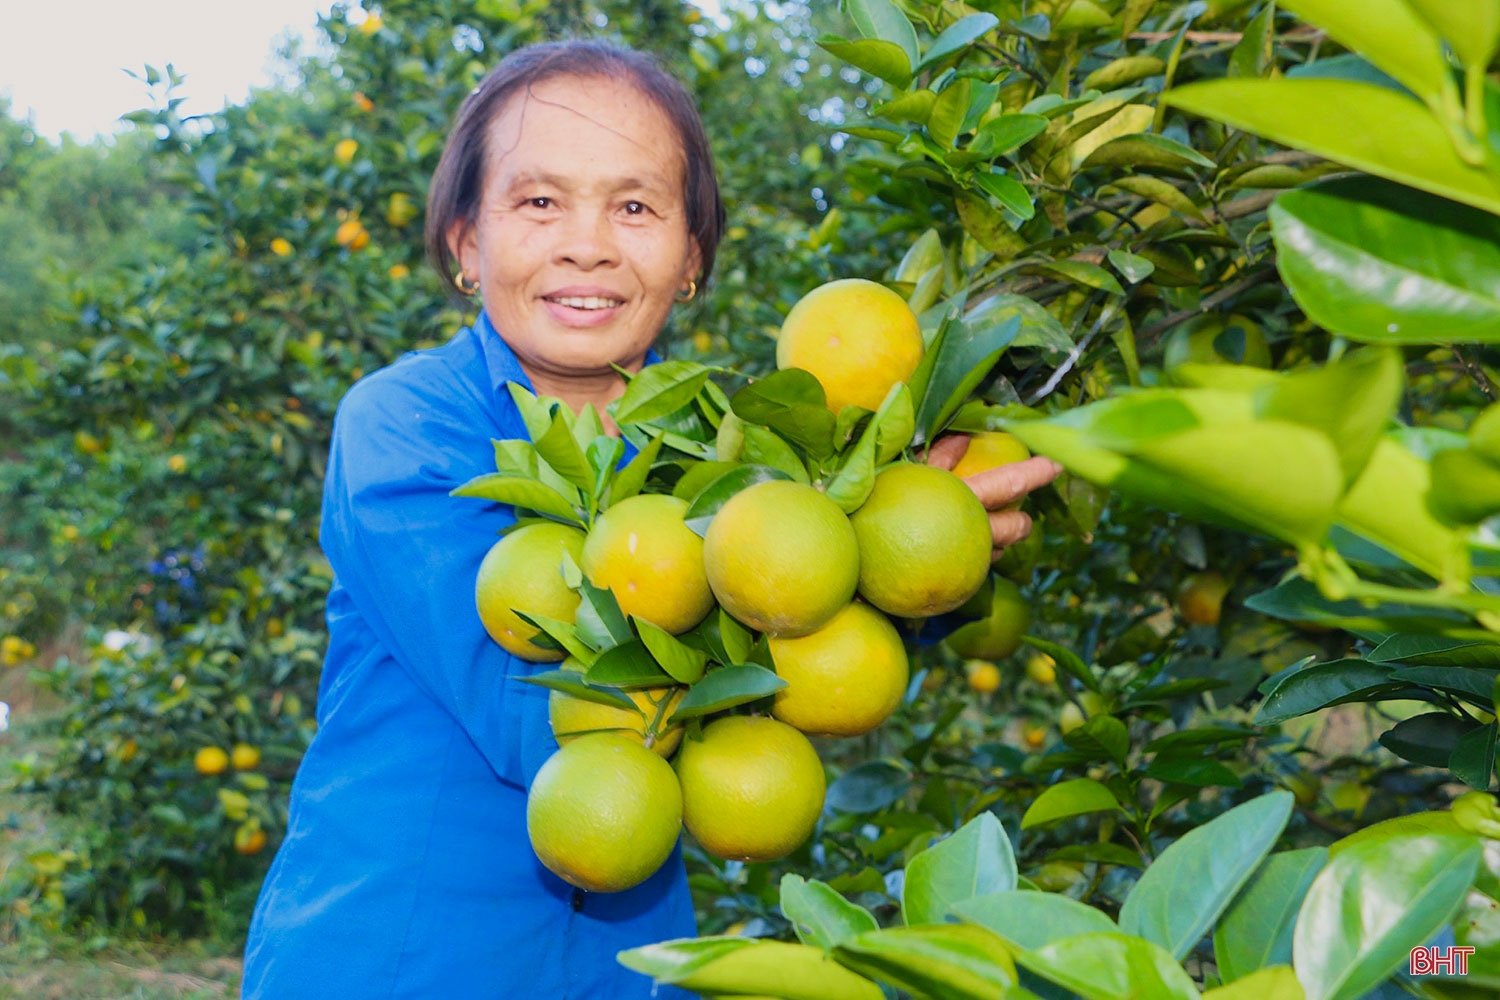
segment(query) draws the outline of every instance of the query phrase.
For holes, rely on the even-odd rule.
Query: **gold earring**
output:
[[[675,301],[682,303],[690,302],[695,298],[698,288],[696,281],[690,280],[685,294],[680,292],[675,295]]]
[[[466,280],[466,275],[461,271],[453,278],[453,283],[457,290],[465,296],[472,296],[478,293],[481,284],[476,280],[469,284]]]

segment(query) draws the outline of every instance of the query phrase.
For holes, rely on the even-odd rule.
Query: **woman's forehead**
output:
[[[509,184],[519,180],[544,178],[561,182],[583,173],[592,177],[602,173],[614,174],[620,182],[680,184],[685,159],[681,139],[671,119],[652,99],[631,84],[604,78],[561,77],[541,81],[508,99],[491,121],[487,133],[486,182]]]

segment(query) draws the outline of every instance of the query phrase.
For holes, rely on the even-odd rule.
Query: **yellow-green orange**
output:
[[[850,517],[859,546],[859,593],[878,608],[898,617],[919,618],[950,611],[962,605],[982,586],[989,572],[992,539],[987,512],[972,490],[961,479],[944,469],[911,463],[899,463],[878,474],[867,502]]]
[[[1031,457],[1031,453],[1025,444],[1011,434],[1003,432],[982,432],[970,436],[965,452],[953,470],[954,474],[966,478],[1002,466],[1022,461]]]
[[[527,797],[527,828],[534,851],[547,868],[574,886],[594,892],[618,892],[635,886],[655,873],[672,851],[682,822],[682,795],[670,764],[629,737],[609,732],[580,737],[557,751],[538,771]]]
[[[1228,581],[1217,571],[1206,571],[1193,574],[1185,579],[1179,589],[1178,600],[1178,609],[1183,618],[1190,623],[1197,625],[1216,626],[1221,618],[1223,601],[1229,590]]]
[[[613,730],[647,746],[648,730],[667,720],[687,689],[676,684],[624,692],[637,708],[630,708],[590,701],[555,689],[549,693],[549,723],[558,744],[563,745],[591,732]],[[665,758],[670,756],[681,741],[682,729],[680,724],[658,732],[649,742],[649,748]],[[570,657],[561,665],[564,670],[583,672],[582,664]]]
[[[948,645],[959,655],[993,660],[1010,656],[1018,649],[1031,621],[1030,610],[1017,584],[1003,577],[994,577],[989,603],[979,619],[959,627],[947,638]]]
[[[1164,353],[1164,368],[1171,369],[1185,363],[1240,364],[1262,368],[1271,367],[1271,355],[1268,341],[1260,326],[1252,320],[1239,314],[1226,316],[1208,315],[1179,327],[1168,339]]]
[[[854,737],[882,724],[900,704],[909,679],[909,663],[900,635],[884,615],[863,603],[850,602],[820,629],[801,637],[771,638],[768,645],[777,673],[788,685],[774,695],[772,715],[808,734]]]
[[[751,486],[731,498],[714,517],[705,536],[704,561],[712,593],[731,615],[753,628],[774,636],[804,635],[822,626],[852,599],[859,576],[859,549],[849,520],[834,503],[813,487],[784,480],[772,480]]]
[[[793,307],[782,325],[777,344],[777,365],[779,369],[798,368],[811,372],[823,386],[829,408],[835,412],[851,404],[875,411],[893,385],[908,380],[922,359],[923,341],[917,318],[901,296],[877,283],[861,279],[846,279],[829,282],[809,292]]]
[[[684,523],[687,501],[668,495],[644,494],[628,498],[610,507],[596,522],[583,546],[581,568],[594,586],[611,590],[622,609],[674,634],[688,630],[704,618],[714,603],[704,568],[702,539]]]
[[[801,732],[782,722],[767,717],[727,716],[705,726],[699,738],[685,740],[675,764],[682,791],[683,823],[706,851],[720,858],[749,861],[768,861],[783,857],[804,842],[813,830],[821,812],[826,788],[823,767],[813,746]]]
[[[563,659],[563,651],[543,648],[531,642],[539,631],[520,618],[517,611],[572,623],[580,600],[579,595],[567,586],[562,571],[564,553],[577,562],[584,546],[584,533],[577,528],[549,522],[533,522],[512,531],[495,544],[482,561],[476,580],[476,607],[486,631],[502,647],[513,654],[533,661],[553,661]]]

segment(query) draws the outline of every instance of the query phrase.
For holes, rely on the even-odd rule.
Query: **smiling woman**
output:
[[[293,786],[287,833],[260,895],[246,948],[244,997],[584,997],[685,996],[624,972],[613,958],[621,950],[695,931],[679,849],[653,876],[623,893],[583,893],[544,868],[528,846],[526,791],[556,745],[548,725],[546,692],[519,680],[538,669],[490,641],[475,610],[475,578],[498,533],[516,519],[510,507],[452,504],[450,490],[493,467],[493,441],[528,437],[509,385],[600,408],[624,392],[620,369],[640,370],[676,299],[690,296],[712,267],[724,215],[702,125],[685,91],[646,56],[596,43],[571,42],[523,49],[505,58],[461,108],[430,189],[426,235],[429,255],[442,275],[483,306],[476,322],[443,347],[407,356],[355,385],[339,408],[328,465],[320,539],[337,577],[328,599],[329,647],[319,691],[318,730]]]

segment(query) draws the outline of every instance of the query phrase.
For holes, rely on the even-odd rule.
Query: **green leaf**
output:
[[[564,497],[554,489],[536,480],[498,473],[476,477],[450,492],[452,496],[482,499],[514,506],[519,509],[532,511],[582,527],[585,522],[577,509]]]
[[[890,391],[873,418],[872,424],[876,429],[876,463],[881,464],[894,460],[906,448],[911,445],[915,427],[915,416],[910,387],[898,382]]]
[[[690,403],[708,380],[713,369],[698,363],[686,361],[665,361],[644,367],[630,380],[624,393],[612,406],[615,420],[620,424],[639,424],[659,419]]]
[[[919,59],[919,49],[915,29],[902,11],[890,0],[847,0],[846,11],[863,38],[877,39],[898,45],[907,57],[908,65],[915,66]]]
[[[533,479],[537,478],[539,467],[539,456],[531,442],[517,439],[493,440],[496,467],[498,472],[508,475]]]
[[[590,490],[595,483],[595,475],[577,442],[566,418],[560,411],[553,416],[545,433],[535,441],[536,450],[542,459],[566,480],[582,490]]]
[[[1030,971],[1075,993],[1084,1000],[1196,1000],[1199,994],[1191,979],[1173,957],[1151,941],[1117,932],[1092,932],[1061,939],[1017,956],[1019,963]]]
[[[878,430],[872,421],[866,428],[859,441],[837,472],[827,480],[824,486],[824,494],[846,514],[852,513],[862,506],[873,489],[875,474]]]
[[[1430,712],[1404,719],[1379,737],[1379,742],[1394,754],[1406,760],[1432,767],[1445,768],[1461,737],[1472,730],[1483,728],[1476,723],[1445,712]]]
[[[1477,702],[1487,706],[1491,704],[1495,683],[1500,680],[1500,670],[1468,666],[1418,666],[1397,668],[1391,675],[1393,680],[1401,683],[1440,689],[1467,696]]]
[[[641,641],[632,638],[602,652],[584,673],[584,679],[590,684],[626,688],[657,687],[671,683],[671,678],[665,674]]]
[[[976,183],[986,192],[998,200],[1003,207],[1023,221],[1031,219],[1035,213],[1035,207],[1028,189],[1018,181],[998,171],[980,171],[973,175]]]
[[[598,653],[579,638],[577,627],[573,624],[530,613],[517,611],[518,616],[543,632],[553,640],[573,658],[577,660],[586,667],[597,657]],[[567,565],[572,560],[565,560],[565,574],[567,571]]]
[[[1225,765],[1217,760],[1198,757],[1175,755],[1158,755],[1145,769],[1146,776],[1165,782],[1200,787],[1222,786],[1238,787],[1241,782],[1239,777]]]
[[[1025,831],[1034,827],[1079,815],[1104,811],[1120,811],[1121,807],[1115,795],[1102,783],[1089,778],[1075,778],[1048,787],[1034,800],[1022,818],[1021,829]]]
[[[956,903],[978,896],[1016,888],[1017,870],[1011,842],[994,814],[985,812],[966,823],[960,830],[914,857],[907,866],[902,891],[902,914],[907,926],[943,923]]]
[[[576,698],[613,707],[639,712],[639,707],[618,689],[611,687],[600,687],[586,683],[578,670],[560,669],[521,677],[522,682],[553,690],[557,690]]]
[[[798,944],[739,937],[684,938],[620,952],[616,958],[626,967],[649,976],[660,982],[711,995],[773,995],[784,1000],[884,1000],[880,987],[837,963],[820,949]]]
[[[735,393],[731,400],[733,412],[747,422],[768,427],[792,442],[801,446],[815,457],[823,457],[832,453],[834,446],[834,430],[836,419],[828,410],[823,387],[810,372],[795,368],[778,371],[750,383]]]
[[[1360,170],[1495,213],[1500,213],[1500,172],[1473,169],[1458,155],[1442,125],[1418,102],[1380,86],[1332,79],[1282,79],[1278,80],[1218,80],[1191,84],[1164,94],[1164,103],[1246,130],[1291,147],[1307,150]],[[1401,136],[1401,142],[1390,142],[1392,135]]]
[[[615,474],[607,495],[608,504],[612,504],[639,494],[644,487],[653,466],[662,448],[663,436],[658,432],[626,465]]]
[[[1089,755],[1092,760],[1103,761],[1112,761],[1124,770],[1126,755],[1129,749],[1129,735],[1124,723],[1110,715],[1097,715],[1064,736],[1064,742],[1072,748]]]
[[[1336,445],[1345,484],[1353,484],[1369,460],[1388,423],[1395,416],[1406,382],[1401,354],[1393,348],[1367,348],[1352,352],[1329,364],[1282,373],[1253,393],[1256,413],[1262,418],[1287,420],[1324,432]]]
[[[993,1000],[1017,984],[1014,961],[1003,942],[991,933],[973,924],[892,928],[864,933],[838,946],[833,953],[842,964],[916,996],[963,1000]]]
[[[999,18],[989,13],[975,13],[959,18],[942,31],[916,65],[918,72],[934,66],[953,55],[959,53],[999,25]]]
[[[1398,344],[1500,342],[1500,217],[1475,212],[1450,201],[1370,178],[1347,178],[1281,194],[1268,213],[1278,250],[1278,266],[1297,302],[1316,323],[1360,341]]]
[[[731,665],[717,668],[707,673],[689,691],[675,709],[669,723],[679,722],[764,698],[786,687],[786,683],[773,672],[757,665]]]
[[[1099,694],[1101,690],[1100,684],[1092,669],[1073,651],[1057,643],[1026,634],[1021,640],[1027,645],[1051,656],[1057,665],[1066,673],[1078,680],[1089,690]]]
[[[1204,1000],[1305,1000],[1305,995],[1293,969],[1287,965],[1277,965],[1260,969],[1228,985],[1224,985],[1208,990],[1203,994]]]
[[[829,808],[839,812],[860,814],[876,812],[900,800],[911,787],[911,778],[907,772],[895,764],[885,761],[867,761],[845,772],[828,788],[825,801]]]
[[[870,39],[852,41],[834,36],[824,36],[817,41],[818,46],[857,68],[899,88],[905,88],[912,79],[911,60],[901,46],[889,41]],[[853,134],[862,134],[851,127],[842,129]],[[899,139],[900,133],[890,133]]]
[[[1445,523],[1457,525],[1475,525],[1500,512],[1500,465],[1471,447],[1442,450],[1430,458],[1431,483],[1427,496],[1428,509]]]
[[[871,113],[891,120],[911,122],[920,125],[925,125],[930,117],[937,95],[931,90],[921,89],[907,93],[873,108]],[[896,281],[910,281],[916,278],[908,271],[898,268],[896,276]],[[936,230],[927,230],[937,237]]]
[[[1261,725],[1272,725],[1334,705],[1357,701],[1365,701],[1401,688],[1401,684],[1393,679],[1394,668],[1387,664],[1377,664],[1363,659],[1351,658],[1309,665],[1286,676],[1269,693],[1257,713],[1256,722]]]
[[[1389,433],[1380,439],[1359,477],[1338,506],[1336,523],[1437,579],[1444,579],[1463,558],[1464,534],[1437,519],[1426,502],[1431,482],[1431,465],[1408,449],[1399,438]]]
[[[507,389],[527,430],[527,435],[530,440],[534,441],[543,435],[549,427],[555,406],[560,407],[559,402],[540,399],[534,394],[515,382],[507,382]]]
[[[1273,58],[1275,2],[1268,2],[1246,27],[1240,42],[1236,44],[1231,53],[1227,76],[1232,77],[1244,77],[1257,78],[1264,75]]]
[[[936,347],[927,382],[916,408],[916,425],[924,441],[930,441],[975,388],[989,373],[1019,331],[1019,319],[1012,319],[997,326],[989,323],[971,326],[967,321],[954,323]]]
[[[1026,114],[1004,114],[981,125],[974,139],[975,146],[984,149],[992,158],[1009,154],[1043,133],[1048,126],[1048,119],[1040,115]]]
[[[1462,62],[1469,67],[1486,67],[1500,47],[1500,3],[1495,0],[1475,0],[1462,4],[1455,4],[1448,0],[1406,0],[1414,12],[1447,41]]]
[[[1162,73],[1166,67],[1166,62],[1159,57],[1150,55],[1131,55],[1118,58],[1093,71],[1084,80],[1082,86],[1083,91],[1094,90],[1105,91],[1125,86]]]
[[[1446,765],[1452,773],[1470,787],[1486,791],[1492,786],[1495,772],[1497,727],[1495,721],[1484,725],[1475,727],[1461,737],[1454,748]]]
[[[1139,283],[1149,277],[1155,269],[1155,265],[1144,257],[1118,249],[1112,249],[1107,253],[1107,258],[1112,266],[1131,283]]]
[[[1079,166],[1084,169],[1100,167],[1111,168],[1125,167],[1161,169],[1171,171],[1184,171],[1191,167],[1213,169],[1217,164],[1191,147],[1161,135],[1151,134],[1136,134],[1113,139],[1092,151]]]
[[[846,899],[826,883],[816,880],[807,880],[793,872],[782,876],[780,887],[780,908],[802,942],[827,951],[862,933],[877,930],[878,924],[868,911]]]
[[[679,683],[691,685],[703,677],[708,657],[703,653],[684,644],[669,632],[639,617],[631,617],[643,643],[664,671]]]
[[[968,109],[971,90],[971,81],[966,77],[955,80],[936,97],[926,125],[928,134],[941,149],[946,150],[953,147]]]
[[[1354,1000],[1406,965],[1411,948],[1428,942],[1449,920],[1468,891],[1479,866],[1481,850],[1478,838],[1465,834],[1429,833],[1368,839],[1337,852],[1315,880],[1300,909],[1294,935],[1293,964],[1309,1000]]]
[[[1015,889],[977,897],[955,905],[952,911],[963,919],[984,927],[1001,938],[1016,952],[1037,949],[1065,938],[1087,933],[1119,931],[1117,926],[1104,912],[1060,894]]]
[[[1290,792],[1276,791],[1242,804],[1191,830],[1164,850],[1142,875],[1122,905],[1119,923],[1124,932],[1139,935],[1164,947],[1179,960],[1201,940],[1274,845],[1290,816],[1294,800]]]
[[[635,637],[611,592],[596,587],[584,578],[578,586],[581,600],[575,615],[577,634],[592,648],[603,650],[633,641]]]
[[[1124,291],[1115,278],[1102,268],[1085,262],[1072,260],[1055,260],[1035,265],[1037,269],[1074,283],[1118,295],[1124,295]]]
[[[1220,920],[1214,932],[1214,952],[1221,978],[1226,982],[1240,979],[1266,966],[1290,964],[1292,957],[1292,938],[1298,912],[1311,884],[1328,860],[1328,849],[1321,847],[1272,854],[1263,862]]]
[[[976,304],[964,317],[964,322],[975,329],[996,328],[1015,318],[1020,322],[1020,328],[1011,344],[1012,348],[1040,348],[1046,351],[1066,353],[1075,345],[1066,330],[1053,314],[1044,307],[1024,296],[1012,294],[998,294],[989,297]]]
[[[955,207],[964,230],[985,248],[995,254],[1002,261],[1011,259],[1027,249],[1029,245],[1006,220],[1002,212],[992,206],[988,200],[966,191],[955,191]]]
[[[791,480],[806,484],[809,480],[807,470],[793,448],[779,435],[767,427],[746,423],[743,427],[743,446],[741,457],[743,461],[772,468],[784,473]]]
[[[1427,23],[1417,16],[1404,0],[1364,0],[1356,7],[1340,0],[1281,0],[1281,6],[1320,28],[1350,51],[1357,52],[1430,104],[1438,103],[1445,89],[1453,89],[1439,40]]]

